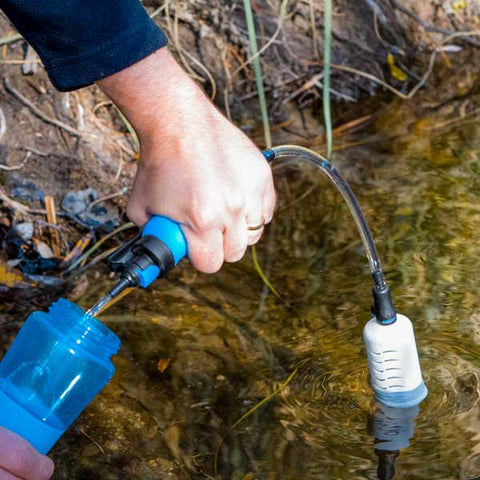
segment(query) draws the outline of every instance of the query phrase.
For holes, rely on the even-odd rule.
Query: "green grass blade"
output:
[[[331,54],[331,45],[332,33],[331,29],[332,11],[332,0],[325,0],[324,29],[324,57],[323,64],[324,62],[323,77],[323,108],[327,145],[327,159],[330,160],[332,151],[333,142],[332,125],[331,110],[330,87]]]
[[[267,106],[265,91],[264,87],[262,70],[259,56],[257,55],[258,49],[253,13],[250,0],[244,0],[244,6],[247,26],[251,52],[253,56],[253,64],[261,111],[266,147],[269,148],[272,146],[271,134]]]
[[[266,275],[259,264],[257,255],[256,248],[254,245],[252,248],[252,257],[255,268],[258,274],[264,283],[269,289],[277,298],[281,299],[281,297],[277,290],[275,288],[268,279]]]

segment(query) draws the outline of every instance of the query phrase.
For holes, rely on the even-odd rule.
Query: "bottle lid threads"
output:
[[[50,322],[64,335],[68,337],[70,341],[91,350],[96,354],[108,358],[117,353],[120,347],[120,339],[107,327],[97,319],[89,315],[77,305],[65,299],[61,298],[50,306],[48,314]]]

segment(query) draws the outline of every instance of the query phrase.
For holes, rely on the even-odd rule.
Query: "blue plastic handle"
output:
[[[168,246],[172,253],[175,261],[175,265],[177,265],[179,261],[187,255],[188,251],[187,241],[179,223],[172,220],[167,217],[161,216],[153,216],[144,227],[142,232],[142,236],[151,235],[163,241]]]

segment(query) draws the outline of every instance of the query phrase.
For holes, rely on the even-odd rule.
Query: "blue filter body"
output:
[[[52,305],[47,313],[38,311],[31,314],[17,336],[14,342],[0,363],[0,426],[15,432],[29,442],[40,452],[47,454],[64,432],[111,379],[115,371],[111,358],[118,351],[120,344],[118,337],[99,321],[88,315],[79,307],[64,299],[60,299]]]

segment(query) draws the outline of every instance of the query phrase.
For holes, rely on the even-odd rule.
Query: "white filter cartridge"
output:
[[[382,403],[390,407],[407,408],[413,406],[421,402],[427,395],[428,391],[423,381],[416,345],[412,322],[405,316],[397,313],[397,320],[389,325],[383,325],[373,317],[364,327],[364,340],[366,345],[370,374],[370,381],[377,399]]]

